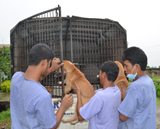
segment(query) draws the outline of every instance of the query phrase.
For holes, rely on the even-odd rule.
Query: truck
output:
[[[44,11],[29,17],[17,23],[10,31],[10,39],[11,61],[11,77],[15,72],[20,71],[25,72],[28,66],[28,55],[31,48],[35,45],[39,43],[47,44],[51,49],[54,53],[54,56],[61,59],[61,61],[66,60],[70,61],[82,72],[83,72],[88,81],[91,83],[95,90],[99,89],[101,87],[97,76],[99,73],[98,69],[101,64],[108,60],[116,61],[116,60],[122,63],[122,55],[123,51],[127,48],[127,39],[126,30],[116,21],[111,20],[107,18],[103,19],[95,18],[87,18],[75,16],[69,17],[71,16],[61,17],[61,8],[58,4],[58,7]],[[65,85],[64,83],[65,75],[62,71],[62,75],[56,72],[49,74],[44,80],[40,81],[43,86],[51,88],[52,102],[57,100],[59,98],[63,98],[64,94]],[[74,126],[69,123],[65,123],[61,122],[59,126],[60,129],[67,128],[72,129],[76,128],[77,129],[88,128],[88,121],[80,122]],[[66,119],[72,117],[74,112],[75,104],[77,100],[76,94],[72,93],[74,97],[74,103],[65,113],[63,117]],[[55,112],[57,111],[60,105],[60,101],[57,105],[53,103],[55,108]],[[57,83],[61,80],[61,84]]]

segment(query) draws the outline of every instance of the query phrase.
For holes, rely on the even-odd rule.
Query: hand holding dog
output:
[[[65,110],[69,108],[73,103],[73,96],[70,94],[66,94],[68,95],[65,95],[62,101],[61,105]]]
[[[63,62],[62,64],[59,58],[53,58],[52,62],[52,66],[51,67],[52,71],[54,71],[61,67],[63,64]]]

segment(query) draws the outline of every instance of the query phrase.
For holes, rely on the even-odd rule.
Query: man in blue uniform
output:
[[[89,102],[84,105],[82,105],[81,94],[81,92],[79,88],[76,83],[76,89],[75,89],[77,93],[78,99],[77,107],[78,111],[78,117],[80,121],[86,119],[84,120],[89,120],[89,129],[117,129],[119,121],[119,114],[117,110],[117,108],[120,104],[121,100],[121,93],[119,89],[115,84],[114,86],[114,81],[115,81],[118,75],[119,71],[117,64],[112,61],[105,61],[100,67],[99,78],[100,76],[100,82],[103,87],[102,89],[97,90],[95,95],[91,98]]]
[[[52,104],[51,98],[53,98],[51,96],[44,86],[41,85],[40,81],[44,79],[47,75],[59,68],[63,65],[63,63],[59,64],[60,60],[59,58],[54,58],[53,60],[53,54],[51,50],[47,45],[43,44],[38,44],[34,46],[33,46],[29,53],[29,65],[25,73],[21,72],[16,72],[13,76],[11,82],[10,104],[11,115],[12,125],[11,129],[53,129],[57,128],[66,109],[71,106],[73,102],[73,98],[71,94],[70,95],[66,95],[63,99],[60,107],[56,114],[54,112],[54,108]],[[52,65],[50,68],[50,64],[52,60]]]
[[[156,129],[156,92],[154,84],[152,80],[149,76],[147,76],[145,71],[147,66],[147,57],[143,50],[139,48],[135,47],[130,47],[123,52],[123,54],[122,58],[124,62],[124,70],[126,73],[128,78],[135,80],[129,86],[126,91],[126,95],[121,95],[125,97],[123,101],[118,108],[118,110],[120,113],[120,121],[118,129]],[[122,92],[123,90],[123,85],[122,87]]]

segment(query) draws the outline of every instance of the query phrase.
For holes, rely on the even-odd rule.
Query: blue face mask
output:
[[[135,80],[135,79],[137,75],[137,71],[135,74],[129,74],[128,73],[127,78]],[[133,69],[134,70],[133,68],[132,73],[133,73]],[[134,66],[134,68],[135,68],[135,67]]]

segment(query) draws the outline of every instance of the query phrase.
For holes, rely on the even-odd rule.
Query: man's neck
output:
[[[104,85],[103,86],[103,90],[109,87],[114,87],[114,82],[110,81],[105,81]]]
[[[39,71],[37,66],[28,66],[28,67],[26,71],[23,75],[26,79],[32,80],[37,82],[41,81],[39,80],[40,78],[40,71]]]
[[[136,79],[134,80],[136,80],[141,77],[146,75],[146,71],[140,71],[137,75]]]

